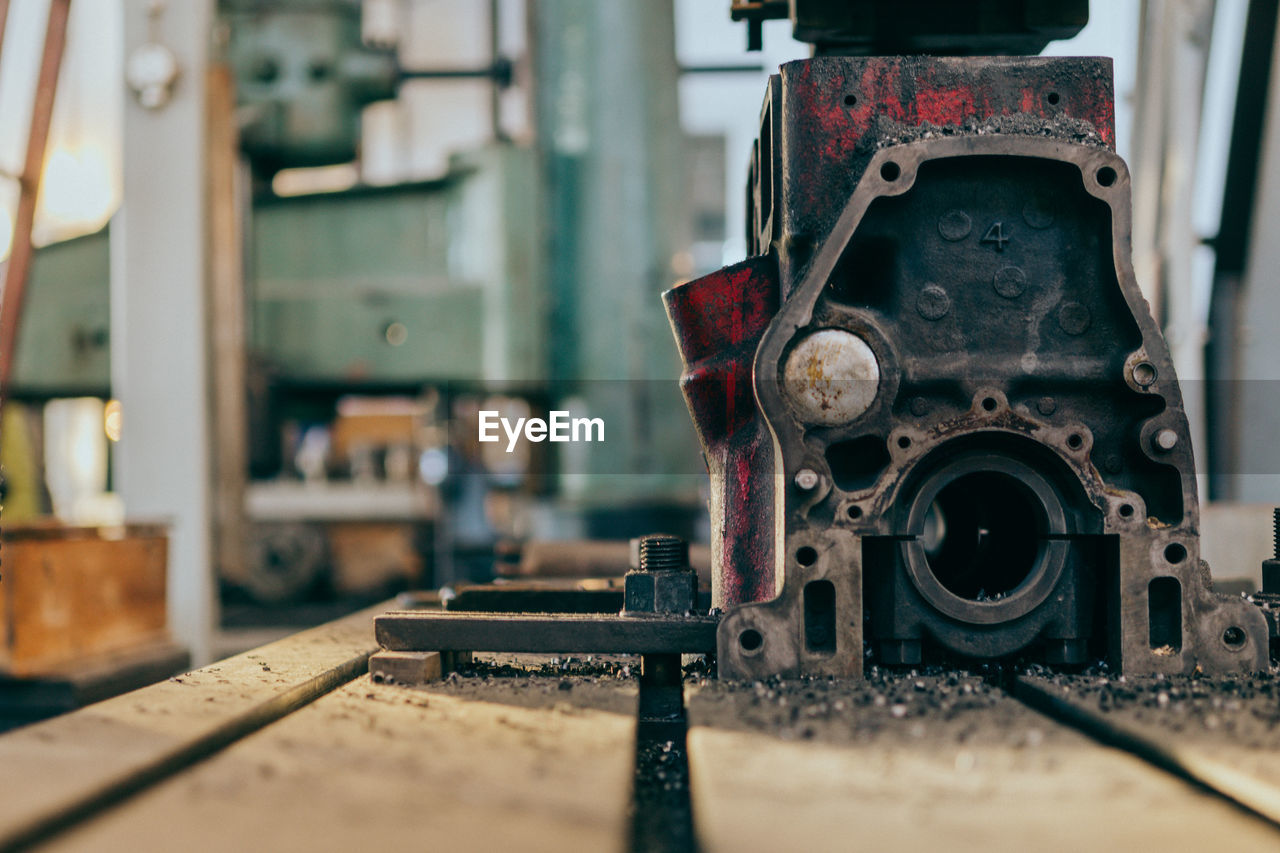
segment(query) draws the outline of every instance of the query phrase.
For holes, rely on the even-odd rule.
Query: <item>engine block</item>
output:
[[[721,676],[861,675],[865,660],[886,664],[1021,656],[1063,666],[1104,658],[1128,674],[1262,669],[1268,664],[1267,625],[1257,607],[1213,594],[1199,553],[1198,500],[1187,420],[1169,352],[1134,279],[1130,255],[1130,180],[1115,150],[1110,60],[1070,58],[821,57],[785,65],[769,84],[750,179],[748,230],[751,259],[670,290],[664,297],[686,368],[682,383],[712,477],[713,604],[724,611],[716,638]]]

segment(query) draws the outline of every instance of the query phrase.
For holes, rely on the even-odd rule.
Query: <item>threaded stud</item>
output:
[[[640,537],[638,547],[638,570],[643,571],[655,571],[681,569],[688,565],[688,545],[682,538],[666,534],[653,534]]]
[[[1273,558],[1280,561],[1280,507],[1273,508]]]

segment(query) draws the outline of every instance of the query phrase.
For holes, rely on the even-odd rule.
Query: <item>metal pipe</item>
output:
[[[52,111],[65,43],[70,0],[51,0],[41,61],[38,76],[24,165],[20,180],[21,191],[13,229],[12,247],[4,278],[4,288],[0,296],[0,402],[11,381],[18,333],[32,253],[31,235],[48,137]],[[7,0],[0,0],[4,4],[3,11],[7,13]]]

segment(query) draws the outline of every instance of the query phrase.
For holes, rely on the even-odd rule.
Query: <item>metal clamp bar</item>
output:
[[[374,620],[376,639],[383,648],[392,651],[477,651],[500,652],[633,654],[713,652],[715,648],[719,616],[623,616],[611,614],[501,614],[423,611],[385,613]]]

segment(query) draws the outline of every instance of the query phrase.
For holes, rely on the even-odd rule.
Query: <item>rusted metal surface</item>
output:
[[[1168,351],[1132,277],[1127,167],[1116,155],[1108,59],[820,58],[786,65],[770,83],[754,165],[750,230],[758,258],[672,290],[666,297],[686,367],[684,385],[712,475],[713,597],[729,609],[719,629],[720,674],[757,679],[772,675],[861,673],[865,638],[881,663],[916,664],[929,655],[987,659],[1022,653],[1059,665],[1101,656],[1130,672],[1255,670],[1267,664],[1266,626],[1256,608],[1212,596],[1198,556],[1198,510],[1186,419]],[[767,288],[780,303],[764,334],[742,332],[726,302],[757,308],[744,296]],[[736,385],[746,373],[748,339],[755,342],[753,398]],[[833,337],[864,343],[872,355],[852,358],[850,346],[809,346]],[[707,393],[712,374],[735,393]],[[757,545],[746,560],[730,546]]]
[[[783,290],[785,297],[798,280],[785,274],[804,265],[827,235],[872,157],[884,146],[936,136],[1011,133],[1051,137],[1115,148],[1111,59],[1098,58],[985,57],[981,59],[912,57],[823,58],[785,64],[771,81],[766,110],[778,113],[777,137],[767,146],[761,142],[759,182],[771,184],[769,195],[776,200],[771,224],[760,218],[756,251],[765,251],[777,240],[784,273]]]
[[[725,607],[773,595],[773,530],[751,521],[767,513],[773,502],[773,443],[756,412],[751,379],[752,364],[759,341],[779,305],[777,270],[770,258],[756,257],[668,291],[664,298],[685,366],[681,383],[712,479],[710,497],[714,606]]]
[[[858,335],[839,329],[822,329],[806,336],[793,347],[786,358],[783,374],[784,385],[791,397],[790,403],[808,422],[830,426],[838,426],[859,417],[869,409],[874,401],[879,383],[879,365],[873,350]]]

